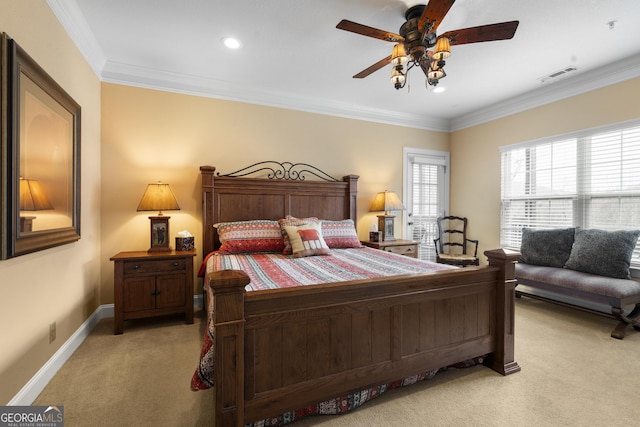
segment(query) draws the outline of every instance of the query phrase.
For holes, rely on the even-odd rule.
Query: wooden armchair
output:
[[[438,238],[434,239],[435,248],[437,257],[436,262],[441,263],[465,267],[471,265],[479,266],[479,259],[477,256],[478,245],[479,241],[467,238],[466,230],[467,228],[467,218],[455,216],[445,216],[437,218],[438,232]],[[473,249],[473,254],[467,251],[468,244],[474,244]]]

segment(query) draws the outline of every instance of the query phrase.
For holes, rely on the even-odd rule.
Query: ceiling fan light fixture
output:
[[[446,77],[446,73],[442,65],[442,61],[431,61],[431,65],[426,74],[427,79],[427,84],[432,86],[436,86],[441,78]]]
[[[401,65],[407,62],[408,61],[408,57],[407,57],[404,45],[400,43],[399,43],[395,45],[394,46],[392,54],[391,62],[394,66]]]
[[[450,40],[446,37],[441,37],[437,39],[437,41],[433,57],[438,60],[442,60],[448,58],[450,55]]]
[[[411,69],[415,67],[420,68],[426,77],[426,85],[435,87],[441,78],[447,76],[444,70],[445,60],[451,56],[451,45],[467,44],[512,39],[520,22],[516,20],[472,27],[445,32],[438,37],[436,31],[456,0],[428,0],[427,4],[418,4],[408,8],[405,14],[406,21],[402,24],[397,34],[368,26],[344,19],[337,24],[336,28],[376,39],[394,43],[393,53],[352,77],[360,79],[367,76],[391,63],[393,68],[390,80],[397,90],[404,87]]]
[[[435,69],[430,68],[428,71],[427,75],[428,79],[433,80],[438,80],[444,77],[445,75],[444,71],[442,68],[433,70]]]
[[[398,65],[393,68],[390,80],[396,89],[399,89],[403,87],[406,80],[406,78],[403,72],[402,71],[402,65]]]

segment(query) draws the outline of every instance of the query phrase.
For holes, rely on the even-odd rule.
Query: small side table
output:
[[[418,258],[418,242],[415,241],[398,239],[393,241],[374,242],[368,241],[360,241],[365,246],[411,257]]]
[[[145,251],[120,252],[109,259],[114,262],[114,334],[122,334],[125,320],[179,313],[184,313],[188,324],[193,324],[193,273],[193,261],[196,251],[176,251],[149,253]]]

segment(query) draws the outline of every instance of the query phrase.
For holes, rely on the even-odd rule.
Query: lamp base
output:
[[[160,215],[156,216],[150,216],[151,245],[147,253],[163,252],[169,252],[173,249],[169,245],[169,216]]]
[[[378,229],[382,234],[382,241],[395,241],[396,239],[394,236],[394,229],[395,215],[391,214],[386,214],[382,215],[377,215],[378,219]]]
[[[37,217],[33,216],[20,216],[20,232],[31,232],[32,230],[33,224],[33,220]]]

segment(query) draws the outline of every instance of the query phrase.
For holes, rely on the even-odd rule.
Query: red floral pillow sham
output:
[[[322,233],[325,241],[328,247],[333,249],[340,248],[357,248],[362,247],[356,231],[354,221],[350,219],[347,219],[338,221],[322,220]]]
[[[281,232],[281,228],[277,221],[265,220],[253,220],[251,221],[241,221],[220,223],[215,225],[221,244],[219,251],[225,253],[269,252],[282,252],[284,249],[284,241]]]

